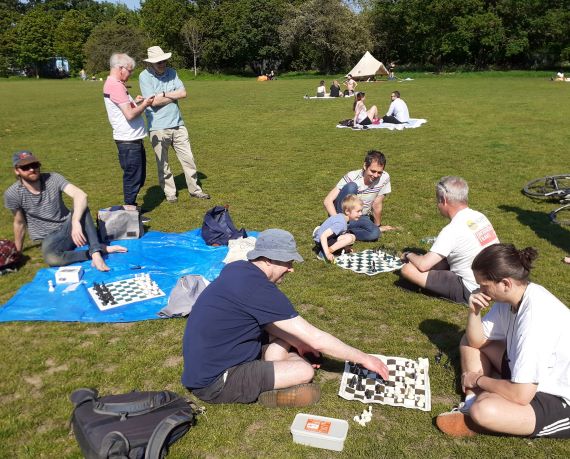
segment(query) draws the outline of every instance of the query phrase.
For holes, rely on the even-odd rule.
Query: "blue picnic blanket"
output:
[[[200,228],[183,233],[167,233],[152,231],[144,235],[141,239],[117,241],[113,243],[127,247],[128,253],[110,254],[105,261],[112,270],[108,272],[100,272],[91,267],[91,261],[75,264],[83,266],[84,272],[81,284],[55,284],[55,274],[57,268],[41,269],[31,282],[21,287],[17,292],[0,310],[0,322],[15,321],[61,321],[92,322],[129,322],[161,318],[156,314],[167,304],[168,296],[180,276],[188,274],[202,275],[211,282],[216,278],[224,266],[223,260],[229,251],[227,246],[213,247],[206,245],[202,238]],[[86,289],[96,282],[108,283],[132,277],[141,273],[148,273],[164,292],[166,296],[129,304],[104,311],[99,310]],[[48,280],[54,281],[56,291],[48,292]]]

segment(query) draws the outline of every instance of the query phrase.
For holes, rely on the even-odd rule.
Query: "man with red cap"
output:
[[[69,182],[59,173],[40,173],[41,163],[32,152],[24,150],[13,154],[13,165],[18,181],[8,188],[4,194],[4,206],[11,210],[14,216],[13,226],[16,249],[21,252],[23,248],[26,226],[32,241],[42,241],[42,250],[45,262],[51,266],[62,266],[91,259],[93,267],[100,271],[110,271],[103,258],[103,254],[128,251],[123,246],[107,246],[101,243],[87,205],[87,196],[85,192]],[[62,193],[68,195],[73,201],[73,208],[70,212],[63,202]],[[77,251],[73,249],[87,244],[88,250]]]

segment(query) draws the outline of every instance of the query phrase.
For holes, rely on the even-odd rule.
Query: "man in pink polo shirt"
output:
[[[139,95],[134,100],[130,95],[125,84],[129,78],[135,66],[135,61],[126,54],[114,53],[110,59],[110,74],[107,78],[103,89],[105,105],[110,123],[113,129],[113,137],[117,145],[120,165],[123,171],[123,191],[125,204],[132,205],[137,205],[136,199],[140,188],[144,185],[146,174],[146,158],[143,140],[147,134],[142,114],[147,107],[151,106],[154,99],[154,94],[146,99]]]

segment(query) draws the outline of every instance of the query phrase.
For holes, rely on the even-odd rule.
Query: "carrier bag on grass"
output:
[[[102,241],[109,241],[125,239],[138,239],[144,235],[144,230],[139,209],[135,206],[122,206],[118,205],[98,210],[97,222],[99,235]]]
[[[4,239],[0,239],[0,275],[10,272],[16,271],[16,266],[21,258],[21,254],[16,248],[15,243],[9,240]]]
[[[190,403],[172,391],[136,392],[99,397],[95,389],[82,388],[74,391],[70,397],[74,405],[71,423],[75,436],[86,459],[124,459],[161,459],[167,455],[169,446],[183,436],[195,422],[196,412]]]
[[[158,316],[171,318],[178,317],[185,317],[189,315],[196,300],[210,282],[201,275],[185,275],[179,278],[175,286],[172,290],[169,297],[167,306],[162,309],[158,312]]]
[[[231,239],[237,239],[241,237],[245,238],[248,236],[244,228],[238,230],[235,226],[229,214],[228,206],[216,206],[205,213],[201,234],[207,245],[215,246],[228,245],[228,241]]]

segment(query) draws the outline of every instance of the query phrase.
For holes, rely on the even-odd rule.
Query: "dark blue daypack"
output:
[[[237,239],[241,237],[247,237],[247,233],[243,228],[239,230],[236,228],[229,214],[228,206],[216,206],[205,213],[201,234],[207,245],[217,246],[224,245],[228,245],[228,241],[231,239]]]

